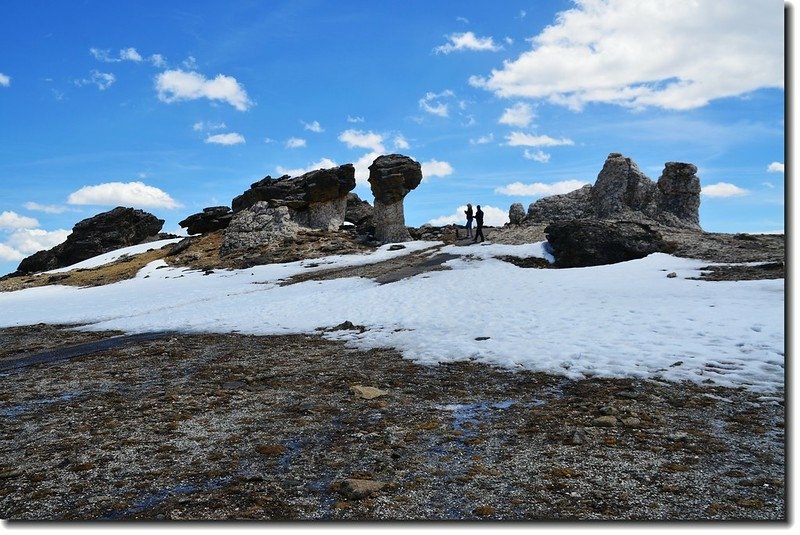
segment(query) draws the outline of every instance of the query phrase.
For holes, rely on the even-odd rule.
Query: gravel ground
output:
[[[0,374],[0,517],[13,520],[172,519],[528,520],[786,520],[784,392],[755,393],[706,385],[670,384],[656,381],[595,379],[574,381],[538,373],[504,371],[469,362],[428,367],[410,363],[393,350],[357,351],[318,336],[259,337],[235,335],[173,335]],[[88,342],[120,333],[83,333],[54,325],[0,330],[4,362],[60,345]]]

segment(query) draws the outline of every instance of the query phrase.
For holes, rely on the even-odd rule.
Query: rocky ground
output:
[[[430,367],[409,363],[393,350],[358,351],[318,335],[270,336],[161,334],[152,339],[128,338],[116,332],[90,333],[63,326],[40,325],[0,330],[0,517],[7,519],[304,519],[681,520],[786,520],[785,392],[760,393],[716,387],[713,383],[676,385],[654,380],[575,380],[524,371],[509,372],[468,362]],[[319,236],[313,233],[245,255],[220,260],[218,233],[191,240],[180,250],[166,248],[100,268],[64,274],[17,277],[0,281],[0,291],[56,282],[79,285],[104,284],[129,277],[154,258],[204,271],[367,250],[346,231]],[[677,251],[713,262],[757,262],[765,265],[712,267],[704,279],[774,278],[783,276],[783,236],[694,235],[673,236]],[[306,278],[365,276],[385,283],[443,267],[447,254],[424,254],[369,266],[316,272]],[[487,231],[489,242],[532,243],[544,229],[508,226]],[[545,268],[543,262],[506,257],[520,267]],[[359,329],[347,322],[338,329]]]
[[[0,402],[0,517],[7,519],[354,519],[677,520],[785,520],[784,393],[757,394],[705,385],[674,385],[657,381],[591,379],[577,382],[537,373],[504,371],[470,363],[426,367],[410,363],[393,350],[356,351],[318,336],[257,337],[234,335],[172,335],[63,360],[2,372]],[[119,333],[84,333],[63,327],[40,325],[1,331],[2,363],[58,345],[90,341]]]

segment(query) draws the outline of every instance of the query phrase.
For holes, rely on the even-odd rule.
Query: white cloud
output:
[[[402,134],[398,134],[393,141],[395,148],[399,150],[405,150],[411,148],[408,142]]]
[[[583,187],[587,182],[576,180],[566,180],[549,184],[539,182],[528,184],[524,184],[520,182],[515,182],[502,187],[496,188],[494,191],[499,194],[518,197],[539,196],[547,196],[567,193]]]
[[[226,123],[222,122],[215,123],[211,122],[198,121],[193,124],[193,130],[199,132],[209,130],[218,130],[227,128]]]
[[[100,91],[104,90],[111,86],[116,81],[115,75],[111,73],[105,73],[92,69],[90,78],[86,79],[75,80],[74,82],[76,86],[81,86],[93,84],[97,86]]]
[[[701,194],[710,197],[715,197],[719,198],[743,196],[749,194],[748,190],[739,187],[733,184],[722,182],[715,184],[701,187]]]
[[[182,61],[182,66],[186,69],[192,71],[196,70],[198,68],[198,64],[196,60],[197,59],[192,56],[188,56],[185,60]]]
[[[305,147],[306,145],[306,139],[292,137],[287,140],[286,145],[287,148],[298,148]]]
[[[493,133],[490,133],[490,134],[482,136],[476,139],[470,139],[470,143],[474,145],[478,145],[491,143],[494,139]]]
[[[534,160],[543,163],[549,162],[551,155],[541,150],[537,150],[536,152],[532,152],[528,149],[525,149],[523,153],[523,158]]]
[[[346,119],[348,123],[362,123],[366,120],[362,117],[358,116],[353,117],[353,116],[348,115]]]
[[[452,165],[447,162],[433,159],[426,162],[421,163],[423,178],[425,179],[433,177],[441,177],[451,175],[454,171]]]
[[[768,173],[769,172],[773,172],[784,173],[784,164],[780,162],[771,162],[767,168]]]
[[[130,61],[139,62],[143,61],[142,57],[135,48],[130,47],[125,49],[120,50],[119,56],[121,60],[126,60]]]
[[[246,141],[244,137],[238,133],[232,132],[230,133],[218,134],[209,136],[205,139],[205,143],[213,144],[228,145],[244,144]]]
[[[384,140],[383,136],[372,131],[364,132],[360,130],[350,129],[344,131],[338,136],[338,140],[344,143],[350,148],[363,148],[368,149],[372,152],[376,152],[381,153],[385,152],[385,148],[383,144]]]
[[[324,131],[319,122],[315,120],[316,121],[314,121],[310,123],[303,122],[304,125],[304,129],[317,133],[320,133]]]
[[[5,211],[0,214],[0,229],[15,229],[34,228],[39,226],[39,222],[34,218],[20,215],[12,211]]]
[[[240,111],[245,111],[253,105],[249,99],[245,90],[234,77],[219,74],[213,79],[206,79],[204,75],[194,71],[168,70],[156,76],[155,82],[159,100],[169,103],[185,100],[193,100],[202,98],[226,102]]]
[[[535,115],[530,104],[519,102],[509,108],[505,108],[504,112],[498,121],[500,123],[523,128],[529,126]]]
[[[445,90],[439,93],[427,92],[425,96],[419,100],[419,108],[428,113],[442,117],[449,117],[449,104],[442,100],[446,98],[454,97],[454,93],[450,90]]]
[[[63,213],[69,210],[67,207],[59,205],[47,205],[41,204],[34,202],[27,202],[23,205],[25,209],[33,211],[38,211],[51,214],[56,214]]]
[[[508,210],[504,210],[496,207],[482,205],[481,208],[484,213],[484,225],[499,227],[509,222],[508,214]],[[465,204],[456,208],[455,213],[451,215],[442,216],[429,220],[428,223],[434,226],[443,226],[452,224],[465,225],[466,219],[464,212],[467,208]]]
[[[452,52],[468,50],[477,51],[500,51],[502,47],[494,42],[492,37],[477,37],[472,31],[461,33],[454,33],[447,36],[448,42],[433,49],[435,53],[439,53],[448,54]]]
[[[574,145],[573,141],[567,138],[556,139],[546,135],[541,135],[537,136],[520,132],[513,132],[505,137],[508,146],[529,146],[533,147],[544,146],[548,147],[553,146],[570,145]]]
[[[3,243],[0,243],[0,261],[19,261],[25,258],[25,255],[13,248]]]
[[[469,83],[504,97],[525,97],[542,99],[577,110],[589,103],[608,103],[632,108],[657,107],[680,110],[700,107],[715,99],[742,95],[760,88],[784,88],[784,12],[782,3],[698,1],[680,2],[625,0],[579,0],[574,8],[557,14],[555,22],[531,39],[532,48],[513,60],[506,60],[501,68],[492,70],[488,76],[472,76]]]
[[[7,75],[0,73],[0,86],[7,87],[9,87],[11,82],[11,78]]]
[[[148,59],[152,65],[158,68],[166,67],[166,61],[164,57],[160,54],[152,54]]]
[[[773,183],[769,182],[763,182],[760,184],[770,189],[775,189],[775,185]]]
[[[155,187],[147,185],[141,182],[131,182],[127,183],[117,182],[110,182],[91,186],[85,186],[70,194],[67,200],[68,204],[77,205],[90,205],[125,206],[174,209],[181,206],[165,192]]]
[[[282,166],[277,166],[276,169],[279,174],[284,175],[288,175],[294,177],[302,175],[308,172],[320,169],[328,169],[333,167],[337,167],[337,163],[329,158],[323,158],[315,163],[313,163],[304,168],[286,168]]]
[[[52,231],[48,231],[40,229],[21,229],[11,234],[5,244],[9,248],[24,256],[30,255],[41,250],[49,249],[65,241],[71,231],[62,229]]]

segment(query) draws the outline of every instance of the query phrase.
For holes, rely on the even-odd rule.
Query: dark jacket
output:
[[[479,208],[478,208],[475,214],[475,219],[478,227],[482,227],[483,226],[483,222],[484,212]]]
[[[468,207],[467,210],[465,210],[466,217],[468,222],[472,220],[473,218],[473,212],[471,207]]]

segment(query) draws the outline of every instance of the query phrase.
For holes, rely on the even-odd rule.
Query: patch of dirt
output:
[[[785,266],[783,262],[771,262],[755,265],[712,266],[708,266],[701,268],[702,273],[700,277],[692,278],[697,280],[720,281],[752,280],[779,279],[785,278]]]
[[[411,363],[392,350],[358,351],[318,336],[196,335],[165,337],[53,363],[36,365],[0,375],[0,517],[11,520],[172,519],[502,520],[786,520],[784,394],[758,395],[744,390],[646,380],[596,378],[578,381],[523,370],[512,372],[467,362],[428,367]],[[30,341],[37,337],[54,347],[73,333],[50,325],[0,330],[6,356],[33,349]],[[355,394],[359,391],[381,392],[370,400]]]

